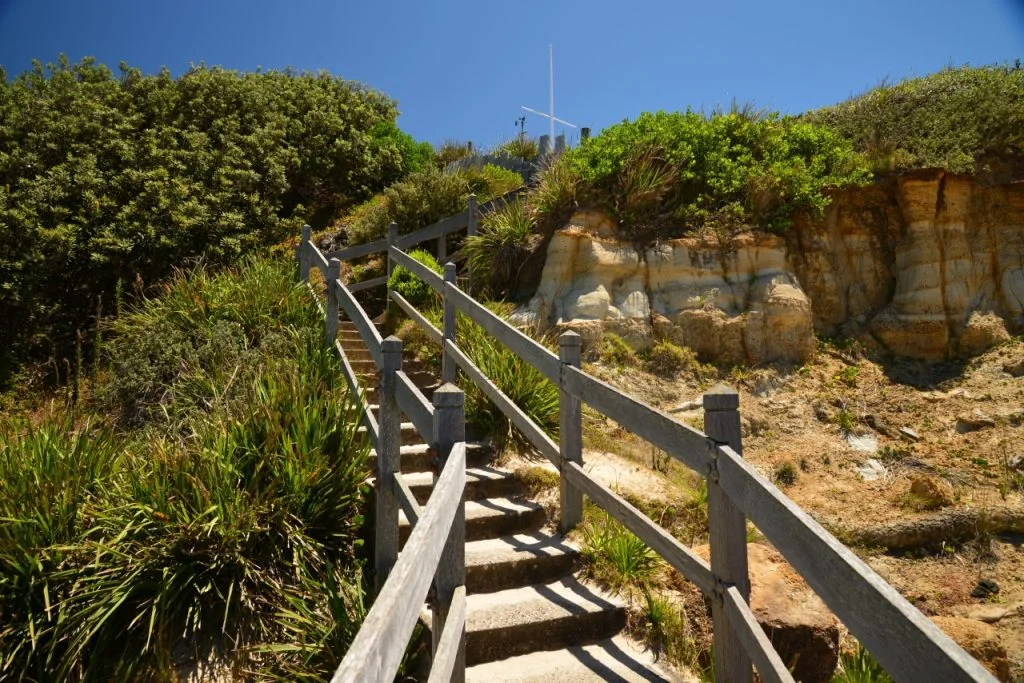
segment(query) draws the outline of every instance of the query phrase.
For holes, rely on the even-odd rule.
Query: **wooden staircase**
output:
[[[673,681],[681,678],[655,662],[654,656],[623,634],[627,613],[621,601],[578,579],[575,570],[580,552],[556,532],[543,507],[525,496],[516,474],[490,465],[494,453],[486,444],[469,443],[467,453],[467,481],[465,490],[467,615],[466,620],[466,681]],[[433,487],[430,454],[411,423],[402,423],[401,472],[420,504],[427,502]],[[367,393],[367,399],[375,411],[380,374],[353,323],[342,320],[339,325],[338,340]],[[405,359],[403,369],[429,399],[441,382],[414,360]],[[400,538],[403,544],[411,528],[403,513],[400,518]],[[430,627],[429,613],[425,607],[421,620]]]

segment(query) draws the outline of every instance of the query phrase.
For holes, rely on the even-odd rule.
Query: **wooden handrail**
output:
[[[326,254],[327,259],[337,258],[342,261],[350,260],[375,253],[387,251],[387,239],[381,239],[374,241],[365,243],[349,247]]]
[[[400,237],[394,246],[404,250],[411,246],[455,232],[466,228],[468,221],[468,211],[464,211],[448,217],[434,224]]]
[[[422,280],[435,291],[439,293],[443,291],[444,284],[442,276],[435,272],[406,253],[395,247],[390,247],[389,252],[396,265],[400,265],[410,271]]]
[[[403,370],[396,372],[395,394],[400,410],[408,416],[422,439],[428,444],[433,437],[432,433],[433,429],[434,411],[433,407]]]

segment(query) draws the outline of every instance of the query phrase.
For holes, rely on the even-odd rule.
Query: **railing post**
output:
[[[708,475],[708,507],[710,546],[710,567],[722,587],[736,586],[749,604],[750,590],[748,567],[745,517],[719,485],[717,468]],[[750,683],[752,676],[751,661],[727,616],[722,596],[717,596],[712,605],[714,640],[714,661],[716,680],[726,683]],[[728,445],[742,456],[741,429],[738,392],[720,383],[703,396],[706,434],[716,442]]]
[[[467,239],[477,235],[477,217],[478,209],[477,198],[475,194],[470,194],[468,199],[467,212]],[[472,272],[468,269],[466,270],[467,286],[467,293],[472,293]]]
[[[327,279],[327,292],[325,308],[325,344],[329,349],[333,346],[337,335],[339,324],[339,302],[336,288],[337,282],[340,278],[340,259],[334,258],[329,261]]]
[[[447,236],[443,234],[437,239],[437,258],[438,262],[443,263],[447,256]]]
[[[445,287],[443,301],[443,340],[456,343],[456,308],[447,295],[447,283],[456,284],[456,265],[450,262],[444,265],[444,277]],[[454,359],[443,343],[442,356],[442,381],[448,383],[454,383],[456,374],[456,365]]]
[[[387,260],[387,274],[389,279],[394,269],[394,263],[391,257],[390,248],[393,246],[397,246],[398,238],[398,224],[392,221],[388,226],[387,243],[388,247]]]
[[[435,575],[435,600],[432,612],[432,654],[436,652],[452,602],[455,589],[461,585],[465,585],[466,576],[465,555],[465,502],[460,502]],[[433,434],[433,446],[438,459],[438,474],[446,467],[449,454],[456,443],[465,441],[465,394],[452,383],[446,383],[434,391],[433,400],[434,411]],[[465,632],[460,637],[459,651],[451,680],[458,683],[463,683],[465,676]]]
[[[302,226],[301,239],[300,243],[296,250],[299,263],[300,273],[300,280],[308,283],[310,270],[311,258],[308,248],[309,243],[311,239],[311,227],[307,224]]]
[[[382,363],[379,388],[378,437],[375,542],[375,578],[376,590],[380,590],[397,559],[399,548],[399,505],[395,488],[395,475],[400,471],[401,417],[395,394],[396,374],[402,367],[402,340],[392,335],[382,341]]]
[[[559,398],[560,433],[559,442],[561,463],[572,462],[582,465],[582,409],[581,400],[559,387]],[[579,489],[569,483],[563,473],[560,479],[560,531],[564,534],[577,526],[582,519],[583,509],[583,494]],[[581,361],[581,336],[574,332],[568,331],[559,336],[559,354],[563,367],[568,366],[579,368]]]

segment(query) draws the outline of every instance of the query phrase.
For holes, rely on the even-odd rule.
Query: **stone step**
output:
[[[475,467],[467,465],[466,479],[465,500],[478,500],[486,498],[494,498],[507,496],[518,492],[521,487],[519,481],[513,473],[485,466],[481,467]],[[433,473],[428,471],[411,473],[404,478],[406,482],[418,501],[421,505],[426,503],[433,489]]]
[[[588,683],[602,681],[622,681],[632,683],[655,681],[679,682],[699,680],[694,676],[682,676],[668,671],[657,664],[652,653],[625,637],[617,636],[591,645],[571,647],[556,651],[541,651],[468,667],[466,671],[466,683],[545,683],[552,681],[571,683]]]
[[[429,445],[422,443],[404,445],[400,447],[401,463],[401,472],[406,473],[416,473],[423,472],[429,474],[433,467],[432,456],[429,452]],[[493,449],[490,445],[473,442],[467,442],[467,467],[485,467],[493,455]],[[376,470],[376,452],[371,449],[368,466],[374,471]]]
[[[413,423],[409,422],[401,422],[401,445],[408,445],[419,444],[423,442]],[[366,426],[361,426],[356,430],[360,434],[365,435],[366,431]]]
[[[491,593],[477,593],[467,597],[466,646],[466,661],[469,666],[541,651],[594,644],[618,634],[626,625],[626,612],[623,606],[571,577],[567,577],[558,581]]]
[[[561,537],[540,531],[477,541],[466,544],[467,589],[471,593],[493,592],[535,584],[550,582],[571,573],[579,554],[578,550],[565,542]]]
[[[491,498],[477,501],[473,500],[465,502],[466,530],[466,542],[532,531],[537,529],[545,522],[545,511],[542,505],[528,501],[519,502],[506,498]],[[404,513],[400,511],[399,522],[400,542],[404,543],[412,529]]]

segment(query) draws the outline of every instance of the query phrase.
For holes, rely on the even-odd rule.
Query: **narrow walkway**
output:
[[[542,506],[524,496],[521,484],[513,473],[490,466],[494,454],[486,445],[469,443],[467,455],[466,518],[467,610],[466,681],[682,681],[625,635],[626,611],[621,601],[579,581],[575,572],[580,552],[560,537]],[[411,423],[403,423],[402,472],[421,504],[429,498],[433,483],[428,451]],[[338,338],[364,388],[375,413],[379,380],[376,366],[352,322],[341,321]],[[405,358],[404,370],[429,399],[440,382],[413,359]],[[403,514],[399,522],[403,544],[411,527]],[[423,623],[430,624],[429,614],[425,609]]]

